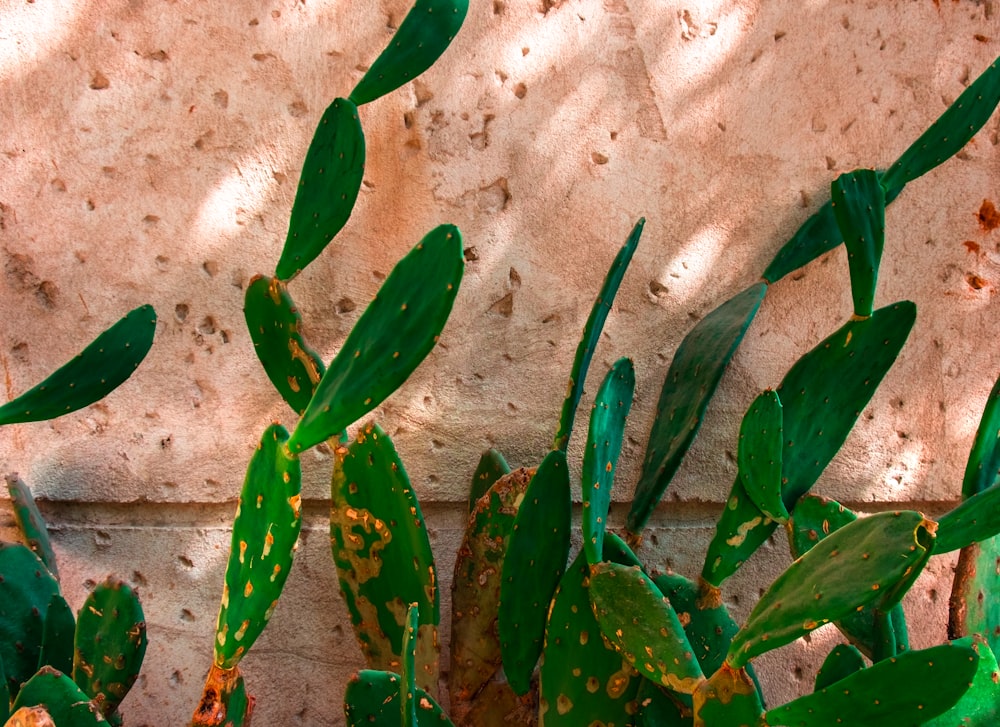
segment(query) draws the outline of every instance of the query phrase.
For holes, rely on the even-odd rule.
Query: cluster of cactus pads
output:
[[[118,707],[137,678],[146,648],[146,624],[138,597],[128,585],[111,576],[93,589],[75,616],[61,592],[56,561],[45,523],[28,487],[16,474],[5,477],[22,543],[0,543],[0,715],[6,725],[76,727],[123,724]],[[136,308],[100,335],[77,356],[33,388],[0,407],[0,424],[43,421],[64,415],[97,402],[125,381],[137,368],[151,347],[157,318],[152,308],[147,305]]]

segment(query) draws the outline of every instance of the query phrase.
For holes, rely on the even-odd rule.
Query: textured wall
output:
[[[456,309],[435,352],[377,414],[406,461],[429,521],[446,596],[468,480],[481,449],[496,445],[515,466],[537,464],[550,444],[578,336],[606,268],[638,217],[649,220],[594,361],[595,379],[623,354],[637,363],[637,392],[616,497],[625,501],[635,480],[660,385],[674,349],[693,322],[756,278],[779,246],[827,198],[830,180],[857,166],[886,167],[1000,53],[1000,6],[991,0],[856,2],[848,0],[474,0],[464,29],[440,62],[420,80],[360,111],[369,148],[364,187],[351,221],[325,254],[291,285],[313,345],[329,360],[395,260],[440,221],[459,224],[472,251]],[[150,301],[161,317],[152,351],[134,378],[102,403],[55,421],[0,430],[0,465],[32,484],[52,525],[71,605],[81,604],[86,584],[114,571],[139,587],[148,615],[150,648],[140,686],[123,706],[130,725],[182,723],[193,709],[207,668],[234,503],[252,447],[270,420],[294,421],[256,362],[241,316],[243,289],[252,274],[274,270],[302,160],[321,110],[337,95],[346,95],[406,13],[408,0],[245,0],[233,3],[82,0],[0,0],[0,359],[8,398],[34,384],[131,307]],[[816,490],[870,512],[902,503],[938,514],[956,500],[972,433],[998,369],[1000,242],[992,205],[1000,196],[999,116],[959,156],[910,186],[890,208],[879,304],[909,297],[920,309],[911,341]],[[701,435],[658,512],[646,556],[651,565],[694,574],[733,475],[738,419],[758,390],[778,383],[787,366],[851,314],[846,257],[840,249],[774,285],[712,404]],[[336,589],[324,520],[330,451],[304,456],[306,522],[299,557],[271,626],[244,664],[263,724],[341,725],[340,695],[360,657]],[[939,557],[908,598],[919,646],[941,641],[952,563]],[[772,701],[799,692],[812,677],[818,651],[801,642],[765,660],[759,671]],[[743,615],[788,557],[780,539],[742,572],[725,595]],[[821,630],[811,640],[827,645],[835,635]]]

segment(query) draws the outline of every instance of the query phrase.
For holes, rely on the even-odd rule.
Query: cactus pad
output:
[[[417,603],[411,603],[406,612],[402,645],[402,668],[400,688],[400,700],[402,727],[417,727],[418,721],[417,717],[416,698],[417,683],[416,660],[418,636],[417,632],[419,623],[419,607]]]
[[[274,424],[266,430],[249,464],[234,520],[232,542],[226,573],[214,647],[215,664],[222,669],[234,668],[265,627],[272,613],[291,567],[301,525],[301,471],[298,459],[286,456],[288,435],[284,427]]]
[[[831,184],[831,202],[834,214],[847,251],[855,316],[865,318],[873,313],[875,288],[885,240],[885,194],[876,171],[862,169],[841,175]]]
[[[42,561],[56,580],[59,578],[55,554],[48,536],[46,523],[38,509],[29,487],[15,474],[10,474],[5,477],[13,508],[15,519],[23,541]]]
[[[763,713],[763,706],[756,686],[745,669],[733,669],[725,664],[708,679],[700,684],[694,695],[694,727],[755,727],[760,724]]]
[[[417,0],[386,47],[374,62],[350,94],[350,99],[359,106],[372,101],[411,81],[430,67],[447,48],[461,27],[468,10],[468,0]]]
[[[497,480],[510,473],[511,469],[501,453],[495,449],[491,448],[483,453],[473,476],[469,497],[469,513],[475,510],[477,501],[488,491]]]
[[[22,707],[5,721],[4,727],[57,727],[48,711],[43,706],[36,706],[34,707]],[[6,709],[6,704],[0,707],[0,712]]]
[[[588,562],[594,564],[603,560],[603,544],[611,498],[611,491],[624,436],[625,425],[632,403],[635,384],[635,373],[631,360],[624,358],[616,362],[607,375],[598,392],[590,419],[588,439],[585,448],[582,467],[583,530],[584,546]]]
[[[298,453],[340,432],[377,406],[399,387],[433,348],[447,320],[460,284],[464,265],[461,233],[452,225],[441,225],[430,232],[396,265],[354,327],[322,378],[288,445],[291,452]]]
[[[301,318],[283,282],[276,278],[256,276],[250,281],[245,294],[244,314],[255,352],[269,378],[284,400],[300,415],[305,409],[325,369],[322,359],[307,345],[300,332]]]
[[[331,493],[330,533],[334,560],[354,630],[368,665],[372,668],[400,673],[408,604],[418,603],[420,619],[417,655],[418,684],[433,695],[437,693],[439,650],[438,635],[439,607],[434,560],[420,508],[406,472],[389,436],[376,424],[367,424],[350,445],[337,447]]]
[[[39,421],[55,418],[87,406],[103,398],[129,378],[144,358],[152,345],[156,322],[156,314],[151,306],[145,305],[135,309],[102,333],[79,354],[39,384],[15,399],[0,407],[0,424]]]
[[[1000,600],[996,596],[1000,591],[1000,573],[997,566],[1000,561],[1000,535],[962,548],[955,570],[955,577],[950,599],[948,634],[951,639],[979,633],[985,638],[994,652],[1000,651]]]
[[[40,668],[46,665],[66,674],[72,673],[74,657],[74,642],[76,627],[76,621],[72,610],[62,596],[56,592],[52,597],[46,610],[38,666]]]
[[[968,646],[975,650],[979,657],[976,673],[969,688],[953,707],[931,720],[924,723],[924,727],[992,727],[1000,723],[1000,668],[994,653],[981,637],[969,637],[953,641],[954,645]]]
[[[349,100],[337,98],[325,110],[305,157],[290,218],[287,237],[276,271],[276,277],[286,281],[296,275],[318,256],[337,233],[343,228],[350,216],[360,190],[364,171],[366,151],[364,136],[355,104]]]
[[[717,588],[741,566],[776,531],[778,523],[764,515],[747,493],[742,482],[742,478],[738,473],[716,526],[716,531],[707,549],[701,576],[704,581]]]
[[[776,392],[768,390],[761,393],[750,406],[742,421],[739,436],[737,460],[740,480],[748,496],[762,513],[769,518],[778,522],[786,522],[789,516],[782,499],[782,473],[783,417],[781,403]]]
[[[846,644],[838,644],[828,654],[816,676],[814,691],[819,691],[866,667],[862,654],[856,647]]]
[[[674,356],[664,382],[656,409],[656,417],[648,442],[641,475],[627,520],[628,531],[637,536],[641,532],[680,464],[699,428],[706,409],[730,360],[756,314],[766,292],[767,285],[758,283],[741,292],[706,316],[687,334]]]
[[[1000,379],[998,379],[991,390],[978,428],[976,433],[964,475],[962,492],[963,498],[967,499],[995,485],[1000,477]]]
[[[101,727],[109,724],[98,708],[77,685],[74,681],[60,672],[49,667],[44,667],[22,685],[10,709],[15,713],[22,708],[29,707],[43,706],[58,727]]]
[[[247,694],[244,680],[238,667],[223,670],[213,664],[209,671],[203,691],[202,697],[192,719],[190,727],[249,727],[255,700]]]
[[[516,694],[525,694],[530,689],[532,673],[542,650],[546,619],[553,594],[566,567],[570,544],[571,520],[570,482],[565,452],[556,449],[549,452],[532,478],[515,517],[502,566],[498,618],[498,627],[503,665],[508,682]]]
[[[959,505],[939,518],[938,536],[935,546],[935,553],[945,553],[962,548],[1000,534],[1000,482],[962,501]]]
[[[400,691],[401,677],[394,673],[371,670],[361,670],[349,681],[345,693],[345,714],[347,727],[403,727],[400,699]],[[431,696],[417,687],[414,696],[417,724],[421,727],[454,727],[443,710]]]

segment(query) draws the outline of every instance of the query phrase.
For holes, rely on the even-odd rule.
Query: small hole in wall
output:
[[[184,622],[194,622],[196,619],[196,617],[192,611],[186,608],[181,610],[180,616],[180,620]]]
[[[169,681],[172,687],[176,687],[183,684],[183,676],[179,670],[174,670],[171,675]]]
[[[182,303],[175,306],[175,316],[179,322],[184,322],[189,314],[189,306]]]
[[[804,677],[803,669],[799,666],[795,666],[793,670],[793,674],[794,678],[798,681],[802,681]]]

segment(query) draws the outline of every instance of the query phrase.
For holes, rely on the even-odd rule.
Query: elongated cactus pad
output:
[[[761,512],[769,518],[778,522],[785,522],[790,517],[782,499],[783,418],[781,402],[776,392],[768,390],[761,393],[750,406],[742,421],[739,436],[737,460],[740,480],[746,493]]]
[[[887,191],[887,196],[895,197],[905,185],[939,165],[961,150],[992,115],[1000,99],[1000,60],[996,60],[967,87],[951,105],[897,160],[882,176],[882,183]]]
[[[447,320],[460,284],[464,265],[461,233],[454,225],[441,225],[430,232],[402,259],[398,262],[348,336],[341,350],[328,367],[288,444],[289,451],[298,453],[342,431],[377,406],[399,387],[433,348]]]
[[[635,225],[626,242],[620,250],[611,265],[592,308],[576,351],[570,375],[566,396],[563,403],[553,448],[566,451],[573,427],[577,408],[584,389],[587,372],[605,323],[626,271],[636,250],[646,220],[642,217]]]
[[[497,480],[510,473],[511,469],[501,453],[495,449],[491,448],[483,453],[473,476],[469,497],[469,513],[475,510],[477,501],[488,491]]]
[[[291,566],[301,525],[301,469],[298,459],[287,455],[288,434],[284,427],[276,424],[267,428],[249,464],[234,520],[231,550],[226,572],[214,647],[215,664],[222,669],[234,668],[265,627],[275,607]]]
[[[671,696],[677,696],[649,680],[642,679],[637,696],[639,711],[635,719],[635,727],[691,727],[693,716],[691,707],[679,705]]]
[[[59,578],[55,554],[48,536],[46,523],[38,509],[29,487],[14,473],[5,477],[13,508],[15,519],[23,541],[42,561],[56,580]]]
[[[992,537],[1000,533],[1000,482],[966,499],[939,519],[938,536],[935,546],[935,553],[946,553]]]
[[[144,358],[151,347],[155,330],[156,314],[151,306],[145,305],[135,309],[102,333],[79,354],[39,384],[15,399],[0,407],[0,425],[52,419],[85,407],[101,399],[128,379]]]
[[[122,581],[110,577],[91,592],[78,613],[74,642],[73,679],[110,721],[119,705],[137,678],[147,645],[145,617],[140,603],[134,591]]]
[[[322,360],[307,344],[300,333],[301,317],[284,283],[276,278],[254,276],[245,292],[244,314],[255,352],[269,378],[284,400],[299,414],[305,410],[325,370]]]
[[[349,727],[403,727],[400,702],[400,689],[401,677],[395,673],[372,670],[361,670],[349,681],[345,693],[344,700],[346,723]],[[443,710],[431,696],[417,687],[414,697],[418,727],[455,727]]]
[[[584,452],[582,471],[583,528],[584,548],[589,563],[594,564],[602,560],[604,536],[611,499],[611,491],[624,436],[625,425],[632,403],[635,384],[635,372],[631,360],[623,358],[616,362],[605,378],[596,397],[590,420],[588,438]]]
[[[213,664],[210,668],[203,691],[202,697],[190,723],[190,727],[249,727],[255,700],[247,694],[244,680],[238,668],[222,669]]]
[[[953,639],[980,633],[987,641],[994,652],[1000,651],[1000,600],[996,596],[1000,591],[1000,573],[997,566],[1000,561],[1000,535],[962,548],[955,570],[955,577],[950,598],[948,636]]]
[[[830,686],[844,678],[865,668],[864,658],[857,648],[848,644],[838,644],[831,651],[825,659],[815,678],[815,691],[819,691]]]
[[[369,668],[401,673],[408,604],[418,603],[420,616],[417,656],[418,685],[432,694],[437,694],[439,654],[438,627],[440,615],[434,559],[419,504],[404,467],[389,436],[376,424],[367,424],[350,445],[337,447],[331,491],[330,535],[332,548],[341,588],[356,635]]]
[[[500,596],[498,608],[498,627],[503,665],[508,682],[517,694],[525,694],[530,688],[532,674],[542,650],[546,619],[553,594],[566,567],[570,545],[571,523],[570,481],[565,452],[557,449],[549,452],[531,480],[515,517],[502,566]]]
[[[980,636],[970,636],[951,643],[969,647],[975,650],[979,657],[976,673],[969,688],[953,707],[924,724],[925,727],[991,727],[1000,723],[1000,668],[994,653]]]
[[[764,711],[756,686],[745,669],[734,669],[725,664],[706,681],[702,682],[694,694],[694,727],[754,727],[759,724]]]
[[[764,718],[769,727],[808,725],[812,727],[841,727],[845,725],[920,725],[951,708],[968,689],[975,676],[979,657],[971,645],[945,644],[927,649],[908,652],[852,674],[825,688],[768,711]]]
[[[350,99],[359,106],[374,100],[411,81],[430,67],[448,47],[462,25],[468,10],[468,0],[417,0],[386,47],[374,62],[350,94]]]
[[[704,677],[693,649],[673,608],[651,579],[637,566],[623,566],[616,563],[604,562],[591,567],[589,592],[594,614],[605,637],[638,672],[649,679],[682,694],[692,694]],[[628,604],[628,608],[622,608],[622,604]]]
[[[322,116],[305,157],[290,218],[287,237],[276,271],[276,278],[287,280],[296,275],[318,256],[337,233],[343,228],[350,216],[360,190],[364,171],[366,152],[364,136],[355,104],[349,100],[337,97],[327,108]]]
[[[663,384],[656,410],[656,416],[648,441],[641,474],[627,521],[628,532],[638,536],[661,498],[696,435],[707,407],[729,362],[757,312],[766,292],[767,285],[758,283],[741,292],[702,319],[686,336],[675,354]]]
[[[73,611],[62,596],[57,593],[52,596],[45,613],[44,623],[38,667],[50,666],[63,673],[72,674],[74,656],[74,644],[76,621]]]
[[[449,685],[452,714],[457,724],[474,724],[466,721],[466,717],[474,707],[474,697],[485,694],[501,666],[500,642],[497,623],[503,563],[518,507],[522,501],[534,471],[520,468],[499,479],[476,503],[457,554],[452,584],[452,622],[451,627]],[[496,706],[486,711],[504,714],[517,710],[518,702],[513,690],[505,682],[497,685],[490,702]]]
[[[962,496],[967,499],[995,485],[1000,477],[1000,379],[998,379],[990,392],[973,444],[964,474]]]
[[[55,724],[59,727],[101,727],[109,724],[99,709],[76,684],[72,679],[58,671],[49,667],[44,667],[22,685],[11,707],[14,713],[24,707],[44,706]]]
[[[417,603],[411,603],[408,608],[405,618],[402,648],[402,668],[400,688],[400,707],[402,727],[417,727],[418,721],[416,700],[417,688],[416,658],[418,637],[417,632],[419,621],[419,607]]]
[[[875,288],[885,240],[885,194],[880,182],[878,173],[873,170],[862,169],[841,175],[831,184],[831,202],[834,214],[847,251],[855,316],[868,317],[873,312]]]
[[[4,727],[57,727],[48,711],[43,706],[36,706],[34,707],[23,707],[19,709],[4,723]],[[0,711],[5,710],[7,705],[3,705]]]
[[[803,223],[793,236],[783,245],[763,273],[762,278],[769,283],[773,283],[841,244],[842,239],[831,202],[827,201]]]
[[[917,512],[904,511],[896,513],[882,513],[854,521],[833,533],[788,567],[771,585],[754,607],[742,629],[733,639],[726,661],[733,667],[741,667],[755,656],[788,643],[828,622],[837,620],[870,603],[885,611],[894,606],[922,569],[930,555],[934,525]]]
[[[21,684],[29,679],[37,671],[44,629],[44,615],[53,596],[60,592],[58,583],[37,556],[25,546],[18,544],[0,543],[0,658],[11,696],[15,696]]]
[[[617,651],[606,645],[600,626],[593,614],[588,593],[589,567],[586,555],[582,550],[564,573],[553,600],[546,628],[545,643],[540,671],[540,722],[543,727],[573,727],[595,723],[623,725],[629,724],[638,710],[637,697],[640,683],[644,681]],[[610,547],[602,551],[602,558],[610,559],[624,555],[623,550],[615,548],[610,534],[607,542]],[[638,565],[626,556],[629,565]]]

